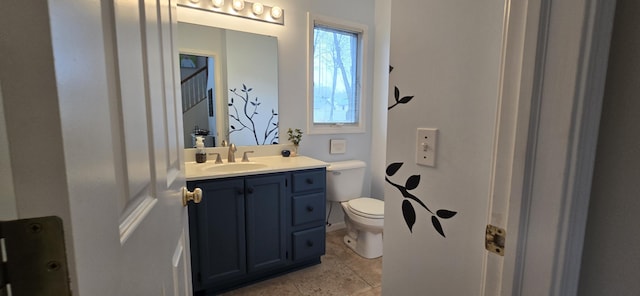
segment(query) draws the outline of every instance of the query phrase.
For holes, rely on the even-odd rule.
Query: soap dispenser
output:
[[[205,149],[204,142],[204,138],[201,136],[197,136],[196,139],[196,152],[195,156],[197,164],[198,163],[205,163],[206,161],[207,155]]]

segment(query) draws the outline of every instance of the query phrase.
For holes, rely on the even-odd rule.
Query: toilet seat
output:
[[[362,197],[360,198],[352,199],[347,202],[350,211],[354,214],[363,217],[371,219],[384,219],[384,202],[380,200],[366,197]]]

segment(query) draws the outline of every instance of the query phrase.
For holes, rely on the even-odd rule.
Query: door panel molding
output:
[[[186,275],[189,271],[188,267],[186,263],[186,253],[185,234],[183,230],[176,245],[172,260],[173,282],[173,291],[175,296],[185,295],[189,295],[189,285],[185,284],[187,283],[188,276]]]
[[[123,246],[127,240],[133,233],[137,228],[145,219],[155,206],[157,202],[157,198],[150,196],[146,196],[133,210],[132,212],[123,219],[119,226],[120,236],[120,242]]]

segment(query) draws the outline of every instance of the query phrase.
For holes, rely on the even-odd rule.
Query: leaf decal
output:
[[[398,87],[396,85],[395,87],[394,93],[395,101],[398,102],[399,100],[400,92]]]
[[[456,215],[458,213],[454,211],[444,210],[446,209],[441,209],[436,212],[437,216],[443,219],[448,219]]]
[[[386,167],[386,175],[389,176],[393,176],[400,168],[403,164],[404,163],[398,162],[397,163],[393,163]]]
[[[391,73],[393,71],[394,67],[390,65],[389,66],[389,73]]]
[[[405,104],[409,102],[413,97],[414,99],[414,96],[406,96],[404,97],[397,102],[404,104]]]
[[[413,206],[409,201],[410,200],[404,199],[402,205],[402,210],[405,221],[410,231],[411,232],[412,232],[412,228],[415,223],[416,219],[416,217],[415,210]]]
[[[439,221],[436,216],[432,216],[431,220],[434,227],[438,232],[441,236],[446,237],[444,233],[441,225]]]
[[[235,127],[233,125],[229,126],[232,127],[230,128],[235,130]]]
[[[405,187],[407,190],[411,190],[415,189],[419,185],[420,179],[420,175],[412,175],[406,182]]]

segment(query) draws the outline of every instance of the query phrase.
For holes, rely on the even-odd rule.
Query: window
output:
[[[363,86],[361,78],[363,71],[365,27],[361,25],[350,24],[340,21],[310,16],[309,60],[309,133],[351,133],[364,132],[363,95]]]

